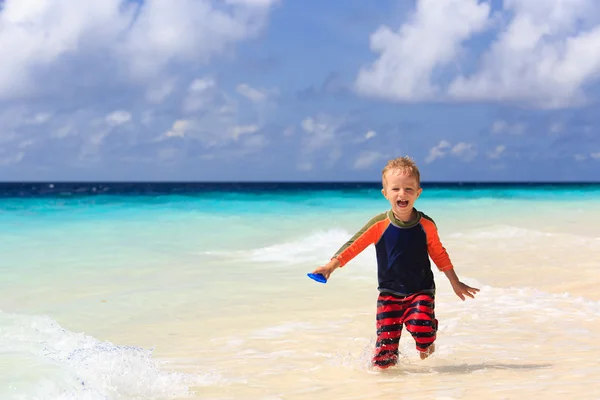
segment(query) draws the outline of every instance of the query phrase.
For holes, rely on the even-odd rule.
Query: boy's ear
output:
[[[382,189],[381,192],[383,196],[387,199],[385,192],[385,189]]]
[[[420,186],[419,189],[417,191],[417,198],[420,196],[423,190]]]

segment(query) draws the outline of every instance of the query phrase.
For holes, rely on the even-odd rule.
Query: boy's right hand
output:
[[[314,270],[313,273],[323,275],[328,281],[332,272],[339,267],[340,267],[340,265],[339,261],[335,258],[333,258],[328,264],[319,267]]]

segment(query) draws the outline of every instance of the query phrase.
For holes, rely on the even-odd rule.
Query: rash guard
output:
[[[413,221],[404,222],[396,218],[391,210],[382,213],[374,217],[366,224],[347,242],[335,253],[334,258],[338,259],[342,267],[359,254],[370,244],[375,244],[378,273],[378,290],[402,296],[406,296],[419,292],[435,294],[435,284],[429,257],[433,260],[439,270],[444,271],[452,269],[453,265],[439,238],[436,225],[432,219],[423,213],[415,209],[417,216]]]

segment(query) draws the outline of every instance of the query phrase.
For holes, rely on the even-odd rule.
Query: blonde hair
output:
[[[385,175],[388,171],[393,170],[398,170],[411,176],[415,177],[417,181],[417,184],[420,188],[420,172],[414,161],[408,156],[403,157],[399,157],[388,161],[382,171],[382,184],[385,188]]]

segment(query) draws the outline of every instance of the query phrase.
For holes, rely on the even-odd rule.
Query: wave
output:
[[[317,262],[326,262],[342,245],[348,241],[351,236],[349,232],[342,229],[331,229],[324,231],[316,231],[306,236],[292,240],[252,249],[247,250],[229,251],[204,251],[199,254],[210,256],[219,257],[232,257],[239,260],[261,263],[269,263],[267,262],[292,264],[296,263]]]
[[[446,238],[453,239],[484,240],[513,239],[517,239],[517,242],[521,242],[526,241],[530,242],[542,240],[548,240],[564,242],[568,242],[580,244],[596,245],[600,242],[600,237],[595,237],[587,236],[566,232],[551,232],[508,225],[495,225],[465,232],[457,232],[446,235]]]
[[[24,398],[47,399],[77,399],[102,400],[116,398],[171,398],[191,395],[190,387],[211,385],[219,382],[222,378],[213,374],[189,374],[164,370],[164,363],[152,358],[153,349],[147,349],[131,346],[120,346],[107,342],[102,342],[92,337],[69,331],[47,316],[32,316],[4,313],[0,310],[0,354],[7,364],[0,363],[0,399]]]
[[[451,238],[487,239],[521,238],[536,238],[553,236],[552,233],[518,227],[507,225],[495,225],[465,233],[461,232],[453,233],[447,236]]]
[[[307,264],[322,265],[328,262],[338,249],[350,239],[352,234],[344,229],[331,229],[324,231],[317,231],[301,238],[251,250],[238,254],[245,259],[243,260],[260,263],[266,263],[271,262],[281,264]],[[373,246],[370,246],[353,260],[353,265],[372,265],[375,253]]]
[[[260,262],[299,262],[314,261],[323,258],[324,255],[332,256],[336,250],[348,240],[351,236],[347,231],[340,229],[334,229],[325,231],[318,231],[300,239],[264,247],[252,250],[246,255],[253,261]]]
[[[339,248],[349,240],[353,233],[340,228],[327,230],[315,231],[304,236],[286,240],[268,245],[247,250],[227,251],[206,251],[201,254],[213,257],[232,258],[237,262],[274,263],[287,265],[298,264],[325,264]],[[576,245],[597,248],[600,243],[600,238],[580,235],[571,233],[551,232],[508,225],[495,225],[482,228],[457,232],[440,234],[443,242],[460,242],[470,246],[479,245],[482,241],[484,246],[497,245],[515,247],[536,245],[545,246],[552,242],[552,246],[565,247]],[[369,246],[351,262],[355,265],[372,266],[375,254],[374,246]]]

